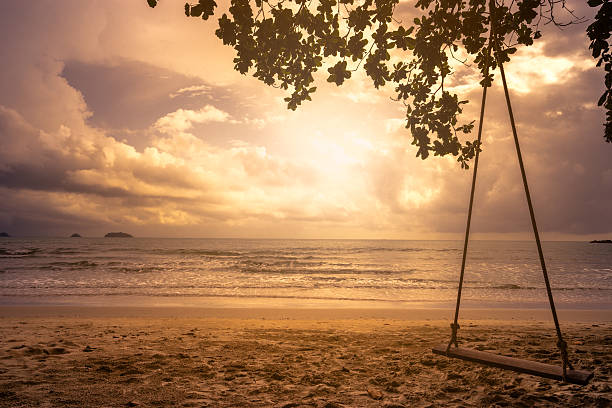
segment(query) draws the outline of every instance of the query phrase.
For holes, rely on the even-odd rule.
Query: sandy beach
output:
[[[578,386],[453,360],[432,354],[430,347],[449,340],[449,310],[270,309],[138,308],[0,307],[0,407],[53,407],[57,406],[108,407],[150,406],[165,407],[385,407],[478,406],[581,406],[605,407],[612,405],[612,317],[604,311],[562,311],[563,328],[575,367],[595,370],[595,377],[588,386]],[[460,332],[460,340],[464,346],[555,364],[559,362],[553,327],[545,311],[466,310]]]

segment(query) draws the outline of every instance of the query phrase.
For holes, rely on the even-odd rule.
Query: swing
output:
[[[562,367],[553,365],[505,356],[459,347],[457,341],[458,319],[468,244],[479,155],[480,148],[476,150],[465,237],[454,320],[451,324],[451,338],[448,345],[441,345],[433,348],[432,353],[504,369],[581,385],[586,385],[594,375],[592,371],[574,369],[568,358],[567,344],[563,339],[554,303],[534,214],[521,153],[502,62],[496,51],[495,53],[501,76],[518,159],[536,243],[551,310],[556,329],[558,339],[557,343],[562,361]],[[480,146],[487,89],[488,85],[483,83],[483,87],[478,134],[478,146]],[[488,74],[493,32],[491,34],[485,57],[485,79]],[[494,9],[494,1],[490,2],[490,10]]]

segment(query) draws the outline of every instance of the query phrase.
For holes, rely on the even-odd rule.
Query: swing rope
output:
[[[480,150],[483,124],[485,109],[487,90],[490,85],[485,83],[483,89],[478,130],[477,142],[470,196],[468,215],[465,234],[463,253],[456,305],[454,318],[454,322],[450,324],[452,331],[451,338],[447,346],[447,352],[453,343],[458,348],[457,335],[457,331],[460,327],[458,323],[458,319],[460,306],[467,252],[471,222],[475,188],[479,159],[479,154]],[[489,37],[489,42],[486,53],[484,62],[485,66],[484,73],[487,78],[488,74],[490,60],[491,46],[491,40]]]
[[[509,93],[503,66],[501,59],[496,58],[499,66],[510,120],[523,183],[529,210],[531,221],[536,242],[542,271],[546,287],[549,302],[558,338],[557,345],[560,351],[561,357],[563,364],[563,377],[566,378],[567,367],[574,369],[569,361],[566,341],[563,338],[558,319],[552,293],[544,258],[533,207],[529,190],[521,152],[514,118],[510,100]]]
[[[542,271],[545,283],[550,306],[557,334],[557,345],[560,351],[563,367],[563,378],[565,381],[568,367],[573,370],[573,366],[569,361],[567,343],[563,338],[558,319],[544,258],[532,203],[523,162],[513,113],[511,105],[509,93],[502,61],[499,56],[500,51],[497,42],[491,39],[494,35],[493,28],[493,18],[491,18],[491,32],[485,60],[484,77],[488,77],[489,63],[492,43],[496,44],[494,54],[498,66],[499,66],[512,130],[523,183],[538,251]],[[448,353],[452,344],[458,347],[457,334],[459,327],[458,320],[465,268],[469,238],[476,181],[484,115],[487,89],[491,85],[484,83],[483,90],[478,131],[478,147],[476,151],[472,181],[462,260],[454,320],[451,324],[451,338],[446,349]],[[494,0],[490,0],[491,16],[495,8]]]

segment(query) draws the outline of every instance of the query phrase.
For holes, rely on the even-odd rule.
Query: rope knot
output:
[[[458,323],[451,323],[450,326],[452,330],[451,337],[451,338],[447,346],[447,352],[449,351],[452,344],[454,344],[456,348],[457,347],[458,347],[457,335],[457,331],[460,327]]]
[[[573,367],[569,361],[567,342],[565,341],[561,338],[559,338],[557,342],[557,345],[560,351],[562,361],[563,365],[563,380],[566,381],[567,369],[568,367],[573,370]]]
[[[558,348],[560,349],[561,353],[567,355],[567,342],[562,339],[558,339],[557,344]]]

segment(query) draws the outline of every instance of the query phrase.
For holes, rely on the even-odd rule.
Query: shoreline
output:
[[[151,319],[189,319],[288,320],[321,321],[356,320],[388,320],[404,322],[436,322],[447,325],[454,317],[454,309],[446,308],[315,308],[258,307],[250,308],[244,307],[224,308],[196,306],[127,306],[25,305],[0,305],[0,319],[21,318],[110,318]],[[551,310],[539,309],[466,308],[462,307],[460,313],[460,322],[490,322],[494,324],[553,324]],[[612,323],[612,314],[607,310],[572,310],[562,309],[557,311],[561,326],[565,323]]]
[[[434,310],[455,310],[455,300],[396,300],[390,299],[385,301],[362,299],[311,298],[255,296],[191,296],[187,295],[165,296],[137,295],[92,295],[44,295],[38,296],[0,295],[0,307],[87,307],[149,308],[244,309],[298,310],[302,309],[315,310],[395,310],[399,311]],[[465,298],[461,303],[461,310],[517,310],[532,311],[536,314],[550,310],[549,302],[544,299],[537,302],[517,302],[481,300]],[[612,314],[612,300],[605,302],[555,302],[558,313],[578,311]]]

